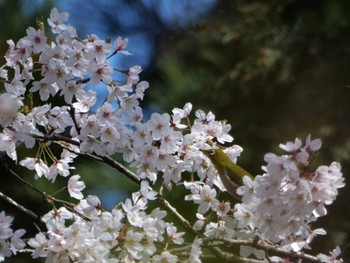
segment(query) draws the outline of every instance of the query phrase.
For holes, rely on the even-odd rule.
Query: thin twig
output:
[[[83,154],[91,157],[97,160],[105,163],[113,168],[117,169],[119,171],[125,175],[131,180],[136,183],[140,184],[141,181],[137,175],[132,172],[124,166],[112,158],[108,156],[102,156],[95,154]],[[80,142],[66,137],[58,134],[47,135],[31,134],[32,137],[39,140],[48,141],[61,141],[72,144],[76,146],[80,146]],[[82,154],[80,153],[74,152],[77,154]]]
[[[125,175],[134,182],[138,184],[142,183],[141,182],[140,178],[134,173],[118,162],[116,161],[112,158],[108,156],[99,156],[102,160],[103,162],[116,169]]]
[[[0,158],[0,165],[9,173],[13,176],[15,177],[21,182],[36,192],[41,195],[43,200],[49,200],[53,202],[57,203],[64,206],[70,211],[75,214],[76,214],[85,220],[90,221],[90,219],[84,215],[75,210],[71,207],[64,203],[58,200],[57,200],[51,196],[46,194],[46,193],[41,191],[30,183],[22,178],[16,173],[11,169],[9,168],[8,167],[4,160]]]
[[[30,183],[22,178],[16,173],[11,169],[10,169],[5,161],[1,158],[0,159],[0,165],[10,174],[15,177],[24,184],[28,186],[31,189],[38,193],[44,197],[45,195],[38,189]]]
[[[68,138],[68,137],[63,136],[59,134],[56,134],[54,133],[50,135],[46,134],[36,134],[30,133],[32,134],[26,134],[40,141],[63,141],[67,143],[69,143],[73,145],[78,146],[80,145],[80,142],[76,140]]]
[[[223,251],[217,247],[211,247],[211,249],[213,252],[214,250],[216,255],[228,262],[243,263],[263,263],[266,261],[262,260],[258,260],[250,258],[246,258],[240,257],[228,252],[224,251]]]
[[[33,253],[34,249],[29,249],[25,248],[27,249],[21,249],[17,250],[17,252],[22,253]]]
[[[78,134],[80,134],[80,127],[78,125],[77,121],[75,117],[75,109],[74,107],[70,107],[69,109],[69,113],[71,116],[71,118],[73,122],[75,128]]]
[[[7,202],[12,205],[25,214],[30,217],[37,221],[41,221],[41,220],[40,216],[39,216],[29,209],[26,208],[15,201],[6,195],[1,192],[0,193],[0,198],[1,198]]]
[[[178,219],[185,227],[193,233],[197,235],[198,235],[198,232],[192,227],[191,223],[180,214],[175,207],[174,207],[163,197],[162,192],[162,187],[160,191],[159,191],[157,199],[160,204],[161,204]]]
[[[225,243],[227,246],[228,244],[235,245],[244,245],[263,250],[269,254],[269,255],[273,255],[278,256],[283,258],[287,258],[295,260],[303,259],[303,262],[317,263],[321,263],[323,261],[316,257],[302,252],[296,252],[283,249],[274,245],[267,244],[266,242],[260,241],[256,242],[255,240],[249,240],[229,239],[225,238],[223,239],[209,240],[207,243],[208,246],[217,245],[219,245],[215,242],[221,241]]]

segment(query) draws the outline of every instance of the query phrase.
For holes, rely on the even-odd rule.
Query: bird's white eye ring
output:
[[[215,150],[213,149],[212,148],[209,152],[210,155],[214,155],[215,154]]]

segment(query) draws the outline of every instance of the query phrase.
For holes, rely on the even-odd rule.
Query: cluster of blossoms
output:
[[[268,163],[263,168],[266,173],[256,176],[253,180],[246,175],[243,179],[244,185],[237,189],[237,193],[242,196],[242,202],[235,205],[233,210],[228,202],[219,202],[216,190],[199,182],[185,183],[186,187],[191,190],[191,194],[187,196],[187,200],[191,200],[199,204],[197,218],[199,219],[194,226],[198,229],[205,227],[205,237],[250,239],[257,237],[261,240],[269,241],[278,244],[282,248],[296,252],[304,248],[310,248],[309,244],[315,236],[327,234],[324,229],[311,229],[310,223],[316,221],[318,217],[326,215],[325,205],[330,205],[335,199],[338,193],[337,189],[345,186],[340,164],[334,161],[329,167],[323,165],[314,170],[312,166],[312,162],[315,156],[315,152],[321,148],[321,139],[311,140],[309,135],[303,148],[301,139],[296,139],[294,143],[290,142],[279,146],[289,154],[278,156],[271,153],[266,155],[264,160]],[[247,257],[253,252],[257,258],[265,258],[264,252],[245,246],[241,246],[241,255]],[[205,215],[208,211],[215,212],[218,220],[215,224],[211,221],[208,225]],[[319,257],[323,259],[324,255],[320,254]],[[277,263],[283,259],[277,258]]]
[[[269,240],[288,250],[299,251],[303,248],[310,248],[309,244],[315,236],[327,234],[323,229],[311,229],[310,223],[316,221],[318,217],[323,216],[327,213],[325,205],[330,205],[335,199],[338,194],[337,188],[344,187],[344,179],[342,176],[340,164],[336,162],[332,162],[329,166],[322,165],[315,169],[312,166],[316,151],[321,148],[321,139],[311,140],[309,135],[303,148],[301,139],[296,139],[294,143],[290,142],[284,145],[279,146],[289,154],[278,156],[274,154],[266,154],[265,159],[267,165],[263,167],[265,174],[256,176],[253,181],[247,177],[244,178],[244,186],[240,187],[237,191],[244,196],[242,204],[236,204],[234,216],[238,221],[238,225],[241,229],[245,229],[245,234],[258,235],[261,240]]]
[[[103,211],[100,200],[95,196],[89,196],[81,201],[74,209],[80,214],[78,215],[69,211],[64,207],[46,214],[42,219],[46,223],[48,230],[46,234],[39,232],[36,237],[29,240],[28,244],[34,248],[33,258],[46,257],[49,262],[67,262],[71,261],[88,262],[130,262],[141,259],[145,262],[161,262],[165,259],[169,259],[177,261],[177,257],[165,251],[159,253],[156,247],[156,242],[165,241],[169,246],[172,244],[182,244],[184,241],[181,236],[185,233],[177,233],[176,227],[162,220],[167,213],[157,208],[147,214],[145,211],[147,207],[147,200],[154,200],[156,197],[156,192],[148,191],[148,183],[144,181],[141,186],[141,190],[133,194],[131,199],[127,199],[119,208],[115,208],[111,212]]]
[[[10,216],[6,216],[4,212],[0,212],[0,261],[2,261],[7,257],[11,256],[12,254],[16,255],[17,251],[17,250],[22,249],[25,247],[25,242],[20,238],[25,234],[26,230],[21,229],[14,231],[13,231],[11,227],[13,220],[14,219]]]
[[[9,49],[5,57],[7,64],[0,68],[0,75],[6,92],[0,95],[0,150],[6,152],[9,157],[17,162],[17,147],[21,144],[28,148],[39,146],[38,155],[20,160],[19,164],[31,170],[35,170],[36,178],[45,177],[53,183],[58,176],[69,177],[67,188],[70,196],[81,201],[71,211],[64,208],[55,209],[41,218],[48,228],[29,240],[28,245],[33,248],[32,258],[46,257],[48,262],[78,261],[83,262],[132,262],[136,261],[153,262],[200,262],[201,251],[200,246],[205,238],[246,239],[258,238],[278,244],[288,250],[297,251],[307,247],[315,235],[324,234],[324,230],[310,230],[309,223],[326,214],[325,205],[332,204],[337,194],[337,188],[344,186],[339,164],[333,162],[330,167],[322,166],[313,171],[311,167],[313,154],[321,145],[320,141],[307,139],[306,145],[302,147],[300,140],[281,146],[290,154],[285,156],[266,155],[267,165],[264,169],[266,173],[253,181],[245,177],[243,186],[237,190],[244,201],[233,208],[229,201],[219,201],[219,192],[225,189],[214,167],[202,151],[233,141],[229,133],[231,127],[223,121],[217,121],[214,114],[196,110],[193,124],[189,119],[193,106],[188,102],[182,109],[176,107],[171,114],[153,113],[149,120],[144,120],[140,103],[148,86],[147,82],[139,80],[140,66],[134,66],[126,70],[117,70],[109,65],[108,58],[117,54],[131,55],[126,49],[127,39],[118,38],[113,44],[100,39],[95,34],[81,40],[73,27],[65,24],[69,14],[53,9],[48,21],[53,37],[47,38],[41,23],[39,29],[27,28],[27,35],[16,43],[8,41]],[[78,175],[71,175],[72,163],[79,154],[89,154],[100,157],[116,154],[122,155],[124,161],[136,168],[141,189],[110,212],[103,210],[100,202],[96,196],[83,197],[82,190],[86,187]],[[165,221],[166,212],[158,208],[151,211],[147,209],[148,202],[157,199],[157,193],[151,189],[149,182],[156,183],[159,179],[168,190],[182,184],[191,192],[184,198],[198,205],[197,220],[192,228],[200,236],[194,240],[192,246],[186,245],[186,257],[179,258],[172,248],[184,244],[183,233],[178,233],[174,225]],[[103,104],[92,110],[97,101],[95,92],[86,88],[87,83],[94,86],[102,82],[109,92]],[[62,96],[64,106],[54,106],[50,104],[34,105],[32,96],[37,96],[43,103],[54,97]],[[3,238],[10,246],[13,253],[24,245],[7,241],[12,237],[18,240],[23,233],[17,234],[10,232]],[[235,145],[225,149],[225,153],[235,162],[242,151],[241,147]],[[247,256],[253,251],[258,258],[265,257],[264,252],[241,246],[241,256]],[[49,148],[52,141],[62,145],[61,157],[55,157]],[[0,251],[0,255],[9,256],[9,252]],[[0,221],[0,230],[4,226]]]

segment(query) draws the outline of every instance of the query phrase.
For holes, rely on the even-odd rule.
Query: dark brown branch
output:
[[[0,165],[10,174],[15,177],[21,182],[27,186],[31,189],[43,196],[45,195],[42,192],[27,181],[22,178],[16,173],[13,170],[9,168],[6,162],[3,158],[0,158]]]
[[[177,210],[175,207],[174,207],[163,197],[162,192],[163,191],[160,191],[157,197],[158,202],[162,205],[172,214],[189,230],[193,233],[193,234],[198,235],[198,232],[194,229],[193,228],[189,221],[182,216]]]
[[[113,168],[117,169],[119,171],[128,177],[129,179],[138,184],[140,184],[141,181],[137,175],[132,172],[124,166],[112,158],[108,156],[100,156],[96,154],[83,154],[74,152],[77,154],[88,156],[97,160],[105,163]],[[52,141],[56,142],[63,141],[63,142],[72,144],[76,146],[80,146],[80,142],[66,137],[58,134],[46,135],[31,134],[30,136],[31,136],[36,139],[44,141]]]
[[[322,260],[321,260],[314,256],[300,252],[296,252],[287,250],[280,248],[275,245],[271,245],[266,243],[267,242],[260,241],[256,242],[255,240],[248,240],[228,239],[220,239],[216,240],[212,240],[208,242],[207,243],[208,246],[216,246],[225,244],[227,247],[227,244],[236,245],[242,245],[249,246],[254,248],[263,250],[270,255],[278,256],[282,258],[288,258],[293,261],[296,260],[302,259],[303,262],[312,263],[322,263]]]
[[[71,212],[76,214],[85,220],[90,221],[90,219],[78,212],[73,209],[73,208],[62,202],[57,200],[49,195],[41,191],[30,183],[22,178],[16,173],[12,170],[13,169],[8,168],[7,164],[1,157],[0,160],[0,164],[8,173],[17,178],[20,182],[24,184],[34,191],[41,195],[41,196],[43,200],[48,200],[53,202],[58,203],[62,205],[67,208]]]
[[[141,182],[140,178],[135,174],[124,166],[112,158],[108,156],[99,156],[102,160],[103,162],[116,169],[125,175],[134,182],[138,184],[142,183]]]
[[[73,145],[78,146],[80,145],[80,142],[58,134],[50,134],[52,135],[44,134],[27,134],[33,138],[42,141],[65,141],[63,142],[69,143]]]
[[[75,128],[78,134],[80,134],[80,127],[78,125],[77,121],[75,117],[75,109],[74,107],[70,107],[69,109],[69,113],[73,122]]]
[[[228,262],[243,263],[263,263],[266,261],[262,260],[258,260],[250,258],[245,258],[238,256],[234,255],[234,254],[223,251],[217,247],[211,247],[210,249],[214,251],[217,256],[221,258],[219,259],[223,259]]]
[[[14,206],[14,207],[28,216],[32,218],[36,221],[41,221],[41,220],[40,216],[37,215],[32,211],[26,208],[15,201],[6,195],[1,192],[0,193],[0,198],[1,198],[10,204]]]

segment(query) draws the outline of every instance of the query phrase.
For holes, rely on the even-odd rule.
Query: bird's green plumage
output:
[[[235,163],[220,149],[212,149],[207,151],[203,150],[203,152],[210,160],[214,166],[218,173],[220,177],[223,184],[230,195],[239,200],[242,198],[235,192],[237,188],[243,185],[243,177],[246,175],[253,179],[249,172],[244,169]]]

